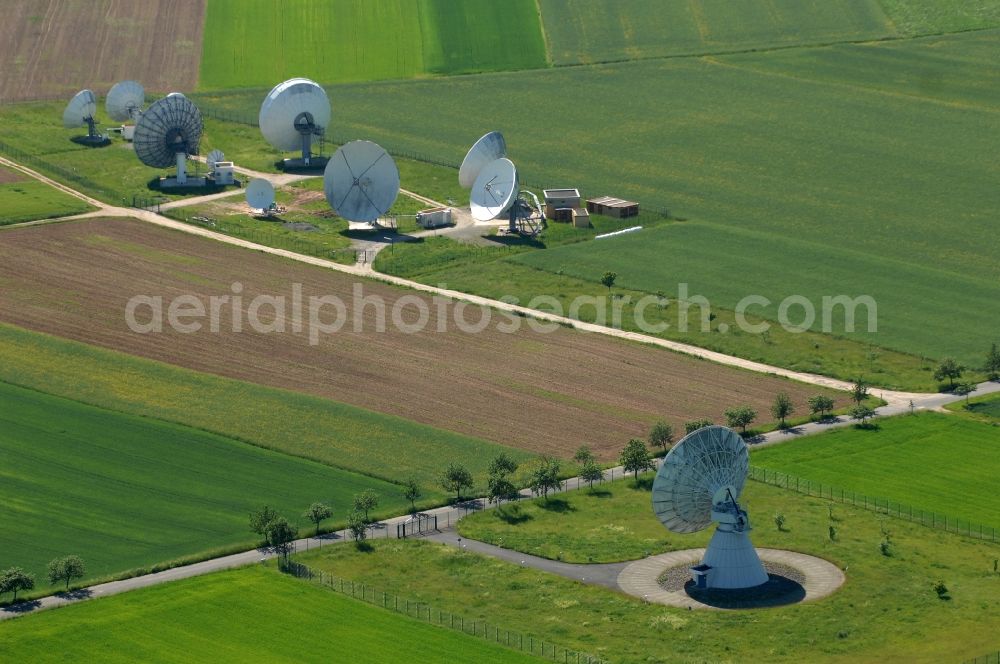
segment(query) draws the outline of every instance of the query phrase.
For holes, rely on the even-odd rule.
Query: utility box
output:
[[[124,140],[129,141],[134,141],[135,125],[123,125],[121,128],[121,134]]]
[[[235,183],[234,163],[230,161],[216,162],[212,174],[212,179],[216,185],[231,185]]]
[[[592,214],[596,214],[618,218],[625,218],[638,216],[639,212],[639,204],[633,201],[629,201],[608,196],[596,198],[587,200],[586,206],[588,211]]]
[[[452,208],[444,207],[439,208],[433,208],[421,211],[417,213],[416,218],[417,223],[422,227],[429,229],[452,225]]]
[[[543,190],[545,201],[545,214],[547,218],[559,221],[570,221],[570,215],[561,220],[556,210],[563,209],[571,209],[581,207],[581,197],[579,191],[574,188],[564,188],[562,189],[549,189]]]
[[[574,208],[572,211],[572,219],[574,227],[579,228],[588,228],[591,226],[590,215],[586,209],[582,208]]]
[[[710,587],[709,576],[712,567],[704,564],[690,567],[692,574],[692,579],[696,588],[701,589],[706,589]]]

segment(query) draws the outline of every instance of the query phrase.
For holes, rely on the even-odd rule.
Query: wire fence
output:
[[[506,629],[484,620],[469,620],[463,615],[438,609],[425,602],[414,601],[391,593],[379,590],[369,585],[338,577],[323,571],[316,571],[303,564],[291,561],[281,566],[283,571],[297,578],[307,580],[328,589],[425,622],[451,629],[517,650],[566,664],[605,664],[604,660],[582,652],[570,649],[532,635]]]
[[[121,191],[108,189],[74,170],[69,169],[59,166],[39,157],[26,152],[0,140],[0,153],[23,165],[31,167],[44,174],[69,185],[76,185],[76,188],[97,198],[101,198],[107,201],[114,202],[125,199],[125,195]]]
[[[1000,664],[1000,651],[995,652],[964,661],[963,664]]]
[[[778,471],[751,465],[749,478],[767,484],[834,501],[855,506],[881,514],[898,518],[948,532],[995,543],[999,541],[997,528],[926,510],[881,497],[876,497],[813,481]]]

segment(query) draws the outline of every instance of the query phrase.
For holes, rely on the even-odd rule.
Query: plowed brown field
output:
[[[293,283],[301,284],[303,295],[336,295],[351,305],[355,283],[362,283],[365,295],[383,297],[390,307],[403,296],[427,302],[429,298],[396,288],[128,220],[97,220],[7,231],[0,238],[0,321],[207,372],[314,394],[533,451],[567,457],[581,444],[590,444],[604,461],[613,459],[627,438],[645,435],[652,420],[663,416],[679,427],[684,420],[705,416],[719,420],[725,407],[748,402],[766,414],[776,392],[787,391],[803,413],[806,397],[822,390],[772,377],[743,372],[655,348],[562,328],[549,333],[534,332],[525,325],[515,334],[505,334],[492,325],[481,333],[437,332],[437,305],[432,306],[427,331],[407,335],[390,324],[386,332],[375,332],[375,309],[369,305],[363,312],[364,331],[356,334],[351,323],[311,346],[305,334],[254,332],[244,316],[244,331],[233,332],[229,306],[222,307],[220,332],[194,332],[134,333],[126,325],[124,312],[128,298],[138,294],[163,297],[165,303],[181,294],[193,294],[207,303],[208,297],[231,294],[234,281],[242,284],[243,309],[257,293],[291,296]],[[480,312],[470,306],[465,320],[478,321]],[[233,403],[252,416],[254,404]],[[411,304],[404,318],[411,323],[417,316]],[[333,319],[332,308],[323,319]]]
[[[3,0],[0,38],[0,102],[66,96],[86,87],[103,95],[116,81],[136,78],[152,91],[193,90],[197,83],[202,47],[205,0]]]

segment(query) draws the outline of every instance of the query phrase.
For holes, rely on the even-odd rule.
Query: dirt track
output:
[[[139,80],[151,91],[192,90],[197,85],[202,46],[205,0],[4,0],[0,36],[0,102],[67,96],[83,88],[90,88],[102,95],[117,81],[128,78]]]
[[[628,437],[644,436],[652,419],[666,417],[679,427],[684,420],[705,415],[719,420],[725,407],[747,401],[766,414],[775,392],[788,391],[802,413],[806,397],[823,390],[601,336],[562,329],[544,335],[523,328],[516,335],[500,333],[494,326],[481,333],[437,333],[433,306],[428,331],[409,335],[392,328],[376,334],[374,309],[364,310],[364,333],[356,334],[350,322],[340,333],[324,337],[318,346],[310,346],[305,334],[261,334],[248,329],[234,334],[227,307],[223,309],[221,332],[135,334],[126,327],[123,313],[127,299],[136,294],[162,295],[165,301],[189,292],[202,297],[231,294],[231,283],[242,282],[244,303],[259,293],[290,296],[292,283],[301,283],[304,296],[335,294],[351,304],[354,283],[363,283],[365,295],[381,295],[390,305],[403,295],[428,300],[425,296],[239,249],[120,218],[6,231],[0,249],[0,281],[8,285],[0,295],[0,321],[221,375],[311,393],[519,447],[566,456],[582,443],[591,444],[605,460],[612,459]],[[470,306],[466,319],[479,320],[475,308]],[[416,317],[411,307],[404,318],[411,321]]]

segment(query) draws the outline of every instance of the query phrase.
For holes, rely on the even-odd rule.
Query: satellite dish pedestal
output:
[[[63,115],[63,126],[69,128],[87,126],[88,130],[87,136],[80,136],[70,139],[77,143],[90,146],[102,146],[110,143],[110,139],[106,136],[98,133],[94,117],[96,113],[96,97],[91,90],[82,90],[73,97],[65,108]]]
[[[179,152],[175,154],[176,160],[176,165],[177,173],[175,178],[177,186],[187,186],[188,181],[186,167],[187,156],[185,152]]]
[[[751,527],[747,513],[737,502],[747,476],[750,461],[746,444],[736,432],[722,426],[710,426],[692,432],[671,449],[659,470],[653,484],[652,498],[654,511],[664,525],[673,532],[692,533],[708,528],[713,522],[718,524],[707,548],[701,564],[691,568],[693,580],[699,588],[726,590],[752,588],[768,582],[769,578],[749,538]]]

